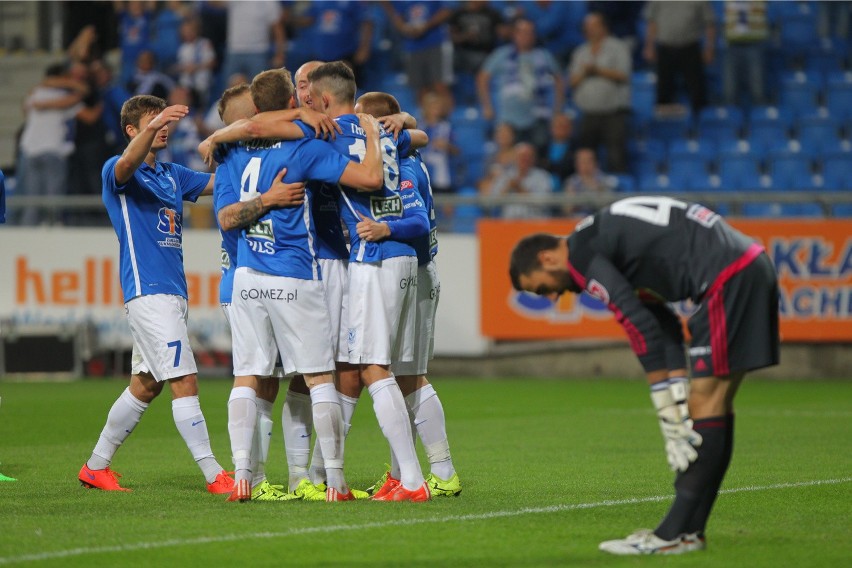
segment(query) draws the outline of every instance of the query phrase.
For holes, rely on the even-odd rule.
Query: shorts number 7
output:
[[[169,348],[173,347],[176,349],[173,367],[178,367],[180,359],[181,351],[181,340],[177,340],[172,342],[168,342],[167,345]]]

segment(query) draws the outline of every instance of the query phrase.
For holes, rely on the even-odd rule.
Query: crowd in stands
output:
[[[344,60],[353,67],[361,91],[379,90],[393,93],[433,140],[424,153],[435,193],[477,193],[484,195],[637,191],[844,190],[852,172],[852,75],[849,30],[850,2],[783,1],[641,2],[574,1],[436,2],[415,0],[404,2],[216,2],[113,2],[121,67],[112,72],[92,25],[83,28],[69,47],[65,65],[52,66],[25,101],[26,121],[18,148],[19,194],[100,194],[100,165],[125,144],[117,118],[122,101],[133,94],[152,94],[192,108],[192,120],[182,120],[171,134],[167,160],[204,170],[194,147],[221,124],[215,109],[218,94],[227,86],[250,80],[260,70],[283,65],[292,70],[308,60]],[[585,212],[581,207],[545,208],[518,204],[490,212],[510,217]],[[26,210],[15,220],[26,225],[41,222],[38,209]],[[46,166],[54,175],[42,180]]]

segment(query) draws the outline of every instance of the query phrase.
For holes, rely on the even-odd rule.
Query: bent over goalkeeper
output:
[[[581,221],[568,238],[539,233],[522,239],[511,253],[510,274],[514,288],[555,299],[564,292],[586,292],[605,303],[628,334],[632,349],[644,367],[665,443],[669,465],[676,471],[675,499],[667,515],[653,531],[638,531],[627,538],[602,542],[599,549],[614,554],[677,554],[706,548],[704,529],[732,456],[734,423],[733,399],[746,372],[779,363],[778,286],[774,267],[761,245],[731,227],[720,215],[701,205],[659,196],[639,196],[620,200]],[[698,309],[687,321],[691,338],[688,369],[681,320],[667,303],[689,299]],[[687,369],[691,370],[692,381],[687,380]]]

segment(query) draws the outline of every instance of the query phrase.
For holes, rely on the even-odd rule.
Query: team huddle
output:
[[[115,452],[132,431],[149,403],[170,383],[175,423],[206,479],[209,492],[229,495],[228,501],[304,499],[338,501],[361,499],[424,502],[437,495],[458,495],[462,488],[451,458],[441,402],[425,375],[433,347],[434,317],[441,288],[434,263],[437,241],[429,175],[417,151],[429,139],[390,94],[366,93],[356,100],[355,76],[343,62],[309,62],[296,71],[295,84],[285,68],[261,72],[250,84],[233,87],[224,92],[217,108],[226,126],[198,146],[205,161],[218,163],[214,176],[156,160],[156,152],[166,147],[169,124],[185,116],[188,109],[148,96],[131,97],[122,108],[122,126],[130,143],[124,153],[107,161],[103,169],[103,198],[119,239],[124,300],[134,344],[130,387],[115,401],[94,451],[78,476],[84,486],[124,491],[110,465]],[[234,467],[233,479],[214,458],[197,395],[196,366],[187,334],[186,284],[181,247],[182,202],[211,194],[222,237],[221,303],[231,328],[235,380],[228,404],[228,423]],[[366,492],[349,487],[344,477],[344,443],[359,395],[366,385],[377,419],[391,450],[391,466]],[[267,481],[264,470],[273,424],[271,413],[282,377],[291,377],[281,414],[289,476],[287,491]],[[414,447],[414,432],[420,437],[432,470],[424,478]],[[311,432],[317,436],[311,453]]]

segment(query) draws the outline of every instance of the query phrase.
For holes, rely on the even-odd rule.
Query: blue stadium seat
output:
[[[739,154],[730,154],[722,155],[718,163],[718,173],[721,183],[720,189],[726,191],[734,191],[742,189],[758,189],[760,178],[760,163],[753,155],[746,153]]]
[[[804,63],[806,71],[821,73],[826,75],[840,71],[844,68],[848,54],[849,47],[847,42],[825,37],[820,39],[818,43],[810,47],[806,55]]]
[[[824,180],[825,190],[848,190],[852,189],[852,161],[849,156],[836,154],[830,156],[826,156],[822,161],[821,173]]]
[[[825,213],[822,206],[820,204],[811,202],[804,202],[806,203],[786,204],[782,205],[782,214],[789,217],[810,218],[814,217],[819,218],[825,217]]]
[[[772,176],[774,188],[782,190],[805,190],[813,187],[812,175],[813,176],[811,161],[801,153],[784,152],[771,154],[768,159],[768,169]]]
[[[664,174],[656,174],[643,177],[640,180],[640,189],[642,192],[651,193],[666,192],[671,191],[671,186],[669,177]]]
[[[690,190],[701,192],[710,192],[723,191],[721,184],[721,178],[715,174],[709,174],[705,175],[694,175],[690,181]]]
[[[472,121],[468,122],[458,122],[453,125],[453,134],[457,145],[465,157],[470,155],[481,156],[485,154],[485,147],[487,140],[487,124],[483,121]]]
[[[614,174],[612,177],[616,180],[615,191],[626,193],[631,193],[636,191],[637,189],[636,181],[634,177],[628,174]]]
[[[848,217],[852,218],[852,203],[834,204],[831,209],[833,215],[839,217]]]
[[[694,139],[681,139],[673,141],[669,147],[669,156],[696,155],[702,156],[707,160],[714,160],[718,153],[718,144],[711,138],[705,138],[701,137]]]
[[[452,222],[452,228],[453,232],[462,233],[475,233],[477,221],[483,216],[483,211],[479,206],[470,204],[471,205],[458,205],[454,208]],[[475,195],[479,193],[475,187],[461,187],[458,192],[461,195]]]
[[[793,48],[806,49],[819,41],[817,26],[817,12],[813,2],[778,2],[786,5],[779,14],[778,25],[780,29],[780,42],[786,48]],[[772,1],[767,4],[774,4]]]
[[[768,105],[760,105],[751,108],[748,118],[748,122],[751,128],[758,124],[780,124],[789,127],[795,117],[787,110],[778,106]]]
[[[760,217],[775,218],[782,217],[782,205],[779,203],[746,203],[742,205],[742,214],[746,217]]]
[[[669,156],[668,165],[668,174],[672,191],[681,190],[690,187],[692,179],[698,177],[705,177],[709,174],[708,163],[704,156],[697,154],[677,154]]]
[[[837,118],[833,118],[826,113],[812,114],[800,118],[795,129],[796,133],[796,138],[800,143],[805,151],[816,153],[822,152],[826,148],[831,148],[835,147],[839,144],[840,136],[839,123]]]
[[[628,142],[628,152],[633,159],[639,159],[650,160],[654,162],[664,161],[667,157],[667,143],[662,140],[651,138],[640,139],[632,138]]]
[[[825,97],[826,106],[831,114],[842,119],[847,120],[852,119],[852,71],[832,73],[828,75]]]
[[[648,119],[653,116],[654,108],[656,101],[656,73],[648,71],[634,72],[631,76],[631,101],[632,109],[635,114]]]
[[[662,140],[666,142],[687,138],[689,134],[689,119],[685,116],[680,117],[662,118],[656,117],[650,120],[648,127],[648,134],[649,138]]]
[[[781,105],[797,116],[810,113],[817,106],[819,93],[822,86],[822,79],[820,75],[801,71],[784,74],[782,81],[782,90],[780,100]]]

